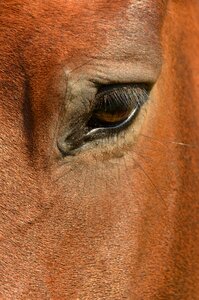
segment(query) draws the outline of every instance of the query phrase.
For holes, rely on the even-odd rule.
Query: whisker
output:
[[[171,141],[170,143],[178,145],[187,147],[198,148],[198,145],[190,144],[179,142]]]
[[[163,202],[164,202],[163,196],[162,195],[157,187],[154,183],[150,176],[147,174],[145,170],[139,162],[133,157],[133,159],[137,164],[140,168],[151,184],[154,188],[156,192],[160,197]]]
[[[182,142],[172,141],[161,141],[153,137],[142,134],[141,134],[142,136],[152,140],[164,146],[166,146],[168,144],[173,144],[186,147],[197,148],[199,147],[199,145],[195,144],[190,144]]]
[[[128,185],[129,189],[130,188],[132,195],[136,192],[135,191],[133,188],[133,185],[131,184],[131,180],[129,176],[128,171],[126,173]],[[142,217],[144,217],[144,216],[143,207],[142,209],[140,201],[136,201],[136,204]],[[124,156],[123,159],[126,170],[128,170],[126,163],[126,160]],[[135,161],[134,157],[132,157],[133,162],[136,163],[136,159]],[[143,191],[145,187],[144,185],[143,189]]]

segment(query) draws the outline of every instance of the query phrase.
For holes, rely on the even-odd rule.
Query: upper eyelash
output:
[[[105,92],[97,94],[96,99],[100,103],[97,103],[97,108],[100,108],[101,104],[104,102],[99,99],[104,97],[102,96],[107,96],[106,103],[107,101],[110,106],[115,102],[113,101],[118,102],[122,105],[127,107],[125,108],[129,108],[132,104],[132,99],[135,100],[136,104],[138,104],[139,107],[143,105],[146,101],[149,94],[147,85],[143,85],[143,88],[135,84],[133,87],[132,85],[116,88],[116,87],[111,90],[107,93],[108,92]]]

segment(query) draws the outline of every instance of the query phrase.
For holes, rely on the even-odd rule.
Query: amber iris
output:
[[[106,123],[118,123],[123,121],[128,118],[129,114],[130,114],[131,110],[126,110],[124,111],[109,112],[103,111],[96,111],[93,116],[101,122]]]

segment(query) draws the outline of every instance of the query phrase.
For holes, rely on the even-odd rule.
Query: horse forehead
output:
[[[87,1],[83,0],[79,1],[73,0],[56,0],[44,1],[38,0],[34,1],[22,0],[11,0],[7,3],[2,5],[3,11],[5,8],[5,23],[11,30],[8,34],[10,37],[14,36],[14,42],[18,41],[22,46],[27,39],[31,38],[32,46],[39,49],[52,45],[57,48],[59,53],[65,49],[73,49],[73,45],[78,48],[90,48],[91,53],[95,49],[104,48],[104,44],[109,44],[112,49],[117,47],[126,49],[133,44],[135,39],[137,45],[151,43],[156,44],[162,24],[165,11],[166,0],[117,0],[113,1],[97,0]],[[30,43],[22,48],[27,48]],[[15,31],[12,30],[14,24]],[[126,43],[122,44],[125,39]]]
[[[100,18],[101,14],[102,13],[108,15],[112,14],[113,13],[118,13],[126,11],[127,13],[131,13],[134,9],[137,13],[141,9],[146,9],[146,8],[150,10],[155,8],[157,11],[163,9],[161,8],[165,8],[167,4],[167,0],[141,0],[143,1],[137,0],[122,0],[108,1],[104,0],[86,1],[77,1],[71,0],[67,2],[67,7],[72,7],[74,11],[80,12],[81,13],[83,8],[84,9],[89,9],[93,11],[97,11],[99,13],[95,16]],[[66,8],[65,4],[64,5]]]
[[[140,21],[144,22],[146,18],[156,17],[162,14],[165,8],[167,0],[118,0],[112,1],[100,0],[90,1],[80,0],[82,1],[70,0],[66,1],[62,0],[55,0],[45,1],[38,0],[33,2],[26,0],[11,0],[7,3],[0,4],[4,12],[11,11],[12,20],[23,14],[23,20],[20,20],[25,24],[27,20],[32,22],[36,19],[38,23],[45,21],[50,22],[50,20],[55,20],[55,26],[57,22],[59,23],[70,22],[69,26],[76,26],[82,22],[92,24],[92,22],[99,21],[99,22],[108,21],[109,24],[114,23],[116,26],[116,20],[122,20],[124,24],[128,24],[129,18],[133,17],[136,19],[145,18]]]

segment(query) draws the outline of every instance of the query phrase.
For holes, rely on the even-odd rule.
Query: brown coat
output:
[[[199,209],[199,7],[198,0],[128,0],[0,0],[0,99],[1,107],[0,130],[1,140],[0,173],[1,177],[0,222],[0,299],[50,299],[89,300],[99,299],[114,300],[127,299],[138,300],[171,299],[188,300],[199,299],[199,245],[198,241]],[[57,145],[70,134],[69,125],[73,119],[77,127],[85,110],[85,103],[94,101],[98,86],[114,84],[139,83],[148,82],[152,87],[149,98],[132,124],[115,136],[89,141],[79,148],[75,154],[64,157]],[[74,144],[81,133],[76,129]]]

